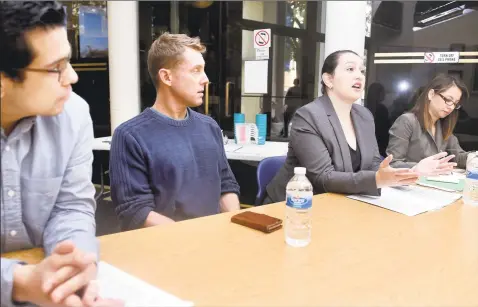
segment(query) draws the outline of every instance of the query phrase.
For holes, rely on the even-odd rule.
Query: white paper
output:
[[[182,300],[129,274],[128,274],[105,262],[100,261],[98,268],[98,274],[97,278],[100,290],[100,297],[120,299],[125,302],[125,307],[152,306],[195,306],[192,302]]]
[[[249,145],[245,145],[241,148],[236,151],[236,153],[246,154],[255,155],[260,155],[264,154],[267,150],[264,145],[253,145],[247,144]]]
[[[457,178],[454,174],[452,175],[448,175],[432,176],[425,178],[430,181],[449,183],[455,183],[455,184],[459,183],[459,178]]]
[[[268,60],[269,58],[269,48],[256,48],[255,51],[256,60]]]
[[[424,188],[416,186],[405,186],[407,187],[383,188],[381,190],[381,196],[350,195],[349,198],[361,201],[410,216],[414,216],[429,211],[436,210],[448,205],[461,198],[461,194],[455,193],[451,193],[433,189]]]
[[[244,76],[243,74],[244,81],[244,87],[243,92],[246,94],[267,94],[268,76],[268,60],[259,60],[257,61],[244,61]]]
[[[233,143],[229,143],[224,146],[225,148],[225,152],[234,152],[239,149],[242,148],[242,145],[240,145]],[[234,139],[230,140],[228,141],[230,142],[234,142]]]

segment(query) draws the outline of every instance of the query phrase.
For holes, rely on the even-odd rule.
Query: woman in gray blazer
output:
[[[433,79],[418,98],[414,107],[411,111],[399,116],[389,131],[389,143],[387,149],[387,154],[393,154],[395,160],[390,164],[395,167],[404,167],[413,168],[422,158],[445,151],[454,155],[458,167],[465,169],[466,165],[467,153],[460,146],[457,138],[452,134],[458,118],[458,114],[457,110],[461,107],[460,101],[463,95],[469,96],[467,88],[462,81],[450,75],[440,74]]]
[[[381,187],[411,184],[417,180],[419,174],[408,169],[396,169],[389,166],[392,156],[388,157],[382,161],[375,136],[373,115],[363,106],[353,103],[361,98],[365,82],[363,61],[355,52],[347,50],[340,50],[331,54],[325,59],[322,71],[322,91],[324,95],[299,109],[293,118],[288,153],[285,163],[267,187],[267,194],[263,203],[277,202],[285,200],[285,192],[287,184],[294,174],[294,167],[305,167],[307,171],[306,175],[312,184],[315,194],[327,192],[333,192],[347,194],[360,194],[379,195]],[[441,162],[439,167],[452,168],[445,162]]]

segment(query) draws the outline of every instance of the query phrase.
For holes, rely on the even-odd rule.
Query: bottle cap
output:
[[[294,170],[294,174],[299,175],[305,175],[306,173],[306,168],[304,167],[295,167]]]

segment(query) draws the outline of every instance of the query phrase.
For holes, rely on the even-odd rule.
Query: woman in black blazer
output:
[[[314,188],[314,194],[329,192],[348,194],[358,194],[379,195],[381,187],[405,185],[414,183],[420,174],[449,172],[455,164],[448,162],[453,156],[444,157],[446,153],[429,157],[421,161],[420,172],[407,169],[396,169],[388,166],[393,157],[389,156],[382,161],[375,136],[375,128],[373,116],[368,109],[354,102],[361,98],[365,82],[363,61],[354,51],[340,50],[329,55],[324,62],[322,70],[322,91],[324,95],[299,109],[293,118],[288,152],[286,162],[267,187],[267,193],[264,203],[284,201],[287,182],[294,176],[294,167],[306,167],[307,176]]]

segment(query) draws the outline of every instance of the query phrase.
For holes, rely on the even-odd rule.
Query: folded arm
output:
[[[158,213],[154,212],[155,206],[153,193],[148,178],[148,170],[142,148],[131,134],[120,127],[116,129],[112,140],[110,154],[110,176],[111,194],[116,213],[121,223],[121,229],[128,230],[157,225],[165,221],[168,222],[170,219]]]

